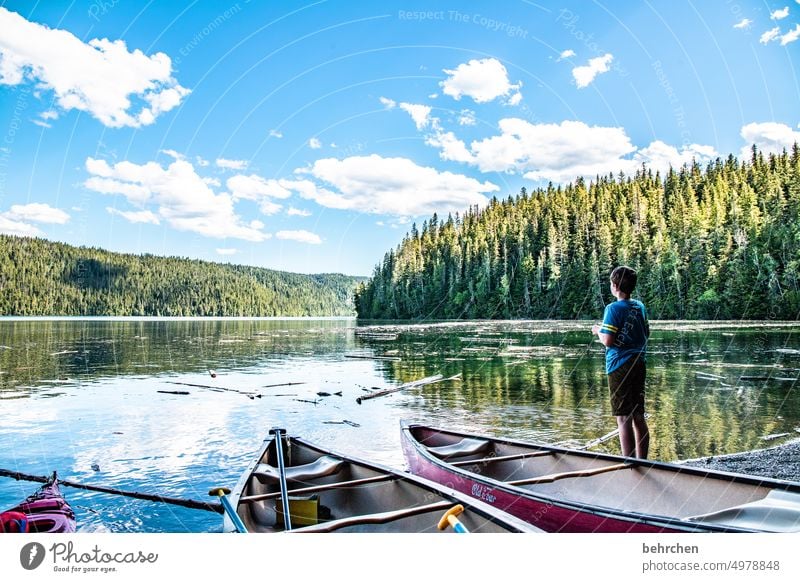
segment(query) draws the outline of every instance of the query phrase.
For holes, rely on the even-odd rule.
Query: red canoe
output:
[[[411,472],[451,487],[505,511],[549,532],[800,532],[800,483],[706,470],[686,466],[521,442],[402,423],[402,445]]]
[[[70,533],[76,531],[76,523],[73,510],[63,497],[59,487],[56,473],[54,473],[49,482],[44,485],[20,504],[0,514],[0,533]]]

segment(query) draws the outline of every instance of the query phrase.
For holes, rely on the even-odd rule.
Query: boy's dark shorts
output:
[[[629,360],[608,375],[608,381],[610,393],[612,412],[614,416],[626,416],[634,413],[645,414],[645,391],[646,365],[643,357],[634,356]]]

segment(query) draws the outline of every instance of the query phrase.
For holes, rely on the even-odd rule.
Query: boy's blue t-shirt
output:
[[[616,333],[615,342],[606,350],[606,373],[610,374],[634,356],[645,353],[649,331],[649,325],[644,305],[639,300],[619,300],[606,306],[600,332],[612,335]]]

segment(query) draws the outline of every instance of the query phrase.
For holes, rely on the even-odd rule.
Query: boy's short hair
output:
[[[635,270],[627,266],[617,266],[612,272],[610,276],[611,281],[620,291],[629,295],[632,293],[636,286],[637,282],[637,274]]]

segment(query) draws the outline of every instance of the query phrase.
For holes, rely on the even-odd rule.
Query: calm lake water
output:
[[[616,426],[609,410],[602,348],[588,332],[592,322],[477,322],[407,325],[359,325],[353,319],[229,320],[125,320],[99,319],[51,320],[0,318],[0,467],[42,476],[57,468],[62,478],[84,483],[203,500],[212,485],[233,486],[273,425],[341,451],[404,469],[399,430],[400,419],[528,440],[577,445],[608,433]],[[651,457],[667,461],[760,448],[800,436],[800,325],[769,322],[654,322],[650,348],[647,402],[652,433]],[[84,531],[139,532],[212,532],[221,530],[220,515],[121,497],[64,488]],[[461,379],[406,390],[357,404],[357,396],[437,374]],[[38,485],[0,477],[0,509],[16,504]],[[619,453],[616,438],[597,448]],[[179,396],[158,391],[189,391]]]

